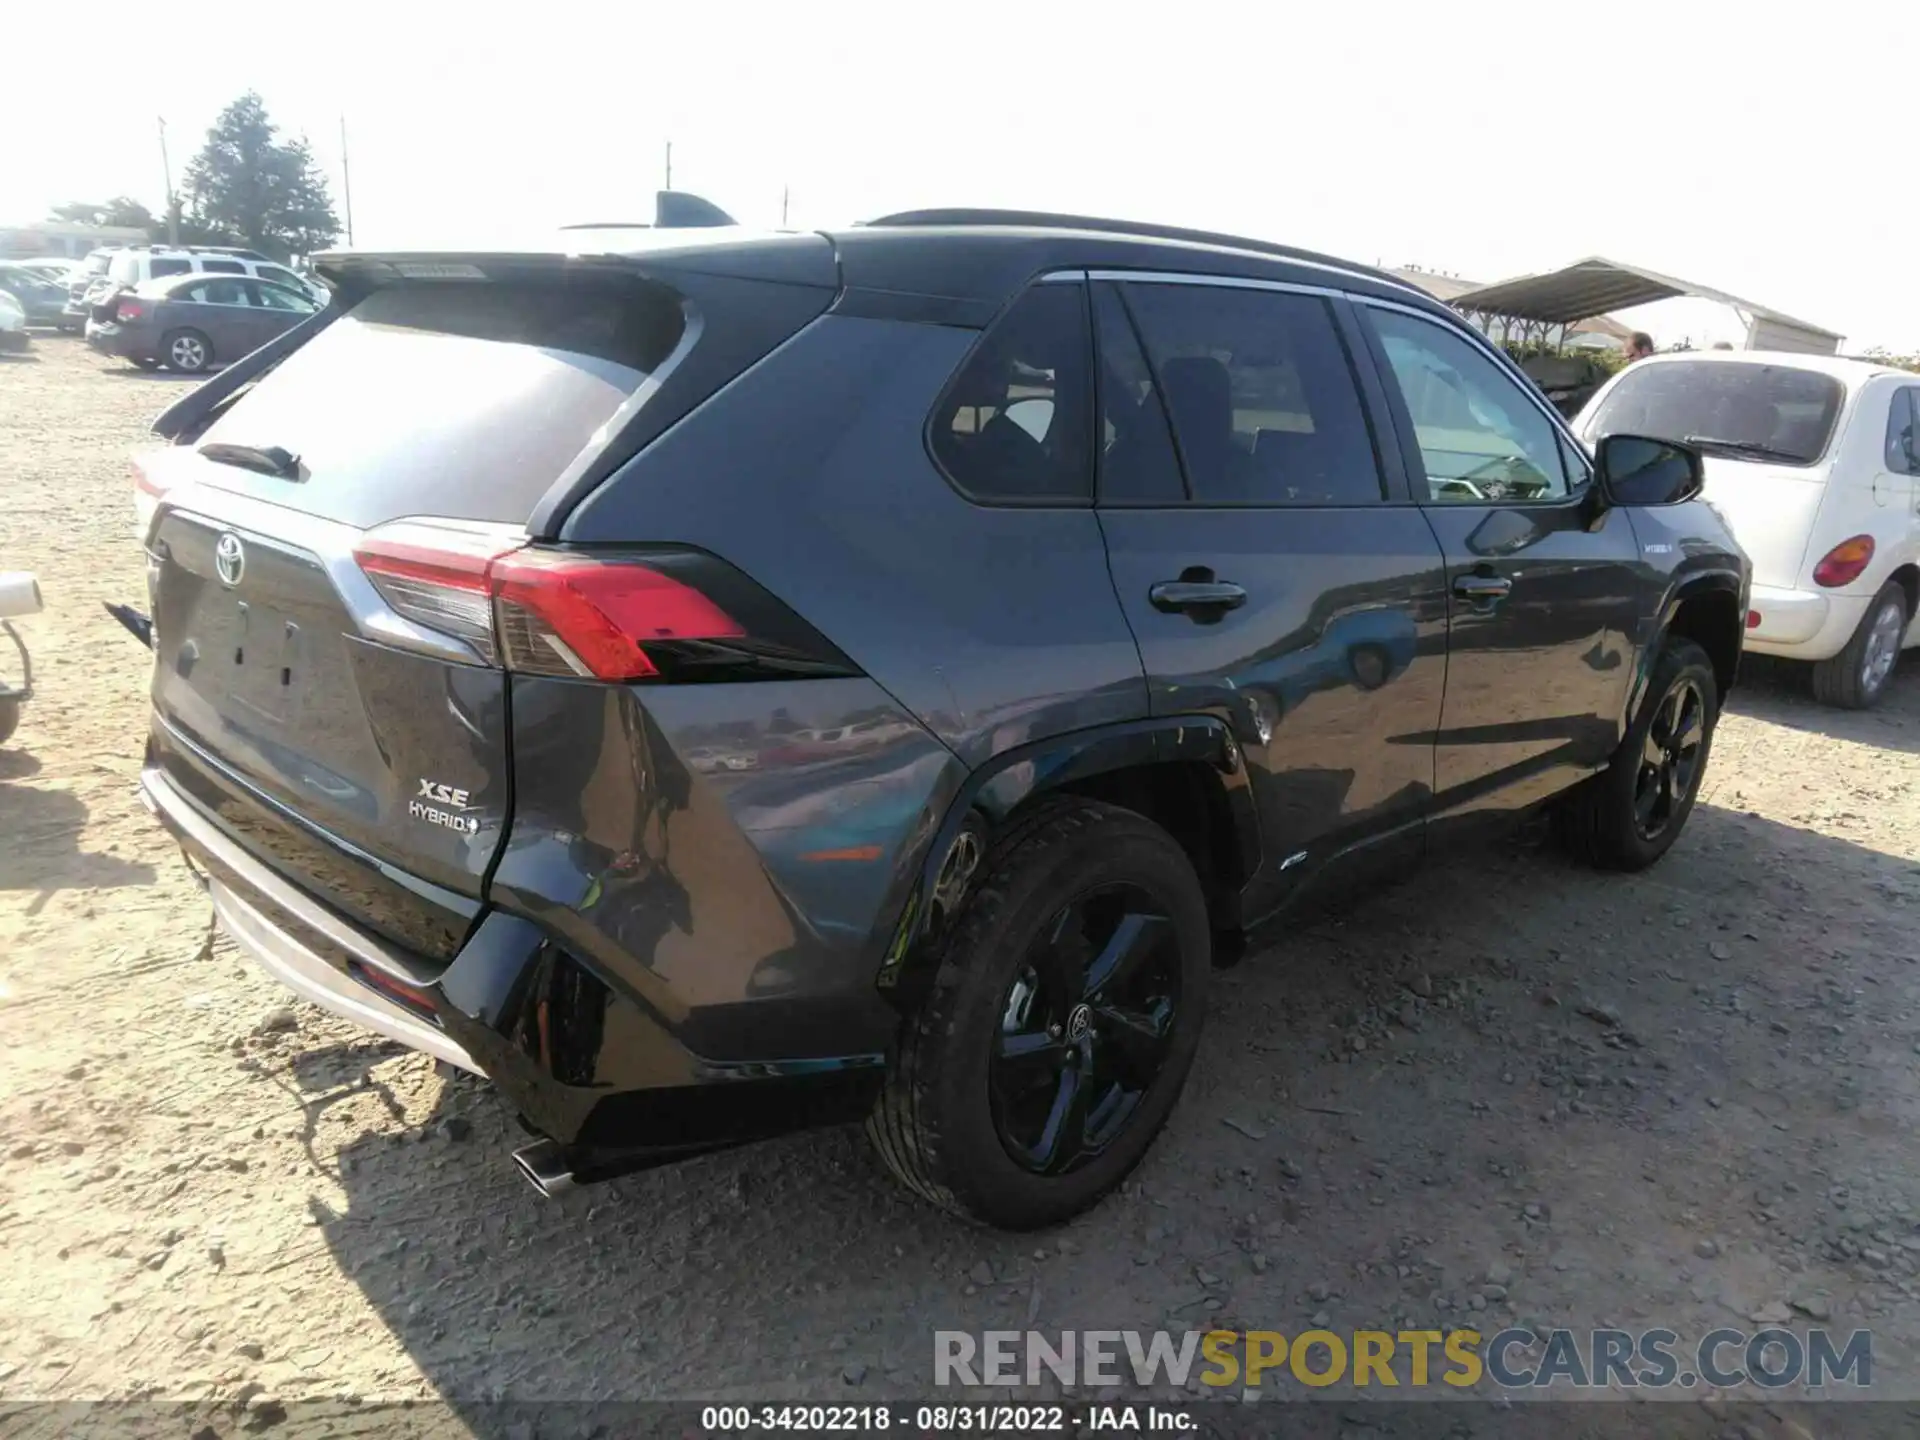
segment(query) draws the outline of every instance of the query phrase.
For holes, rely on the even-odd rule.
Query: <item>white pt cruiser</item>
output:
[[[1920,641],[1920,440],[1920,375],[1852,359],[1765,352],[1708,352],[1653,356],[1622,371],[1592,398],[1575,425],[1589,447],[1607,433],[1636,433],[1685,440],[1706,453],[1705,498],[1725,519],[1752,561],[1754,575],[1745,643],[1749,651],[1812,663],[1813,691],[1822,702],[1854,708],[1872,706],[1884,695],[1902,650]]]

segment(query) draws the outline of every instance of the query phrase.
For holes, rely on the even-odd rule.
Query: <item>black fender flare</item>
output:
[[[1684,574],[1668,591],[1657,610],[1648,631],[1648,642],[1641,647],[1639,661],[1621,721],[1621,734],[1625,734],[1644,697],[1654,664],[1677,615],[1686,601],[1708,593],[1724,593],[1730,595],[1741,610],[1744,624],[1744,609],[1747,593],[1741,573],[1736,569],[1717,566]]]
[[[1243,883],[1258,871],[1261,851],[1257,812],[1240,748],[1226,722],[1212,715],[1186,715],[1137,720],[1065,733],[1003,751],[976,769],[959,788],[923,857],[920,870],[880,960],[875,985],[902,1010],[916,1006],[931,968],[917,963],[926,956],[933,915],[932,895],[950,851],[973,816],[995,827],[1031,798],[1099,775],[1153,765],[1200,762],[1218,779],[1232,824]]]

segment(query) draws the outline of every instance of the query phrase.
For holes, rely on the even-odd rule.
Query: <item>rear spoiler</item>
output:
[[[152,424],[152,432],[169,441],[179,443],[196,435],[204,420],[237,391],[271,369],[345,312],[337,296],[335,302],[226,368],[166,408]]]

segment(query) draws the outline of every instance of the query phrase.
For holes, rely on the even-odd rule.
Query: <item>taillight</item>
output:
[[[164,490],[152,479],[141,462],[136,459],[132,464],[133,479],[136,491],[158,498]]]
[[[1838,588],[1853,583],[1864,572],[1874,555],[1875,546],[1871,535],[1858,535],[1842,542],[1831,549],[1813,568],[1813,578],[1815,583],[1825,588]]]
[[[647,642],[708,642],[746,639],[747,630],[700,590],[642,562],[527,549],[499,557],[490,574],[501,643],[508,669],[621,681],[653,677],[660,673],[644,647]]]
[[[1751,609],[1746,612],[1745,621],[1745,628],[1751,630],[1759,628],[1762,623],[1762,616],[1760,612]]]
[[[485,661],[511,671],[617,682],[644,680],[735,680],[858,673],[845,656],[765,590],[716,557],[683,548],[611,553],[543,548],[515,537],[407,521],[382,527],[364,537],[355,552],[359,565],[394,612],[420,625],[464,641]]]
[[[466,642],[489,664],[497,659],[487,571],[489,564],[515,541],[501,535],[402,522],[368,533],[354,551],[359,566],[394,611],[409,620]]]
[[[116,323],[127,323],[144,319],[146,312],[142,301],[128,299],[121,299],[117,304],[115,312]]]

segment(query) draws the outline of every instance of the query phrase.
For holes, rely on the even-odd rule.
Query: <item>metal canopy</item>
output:
[[[1464,312],[1559,325],[1660,300],[1683,297],[1703,298],[1731,306],[1755,320],[1769,320],[1813,336],[1830,337],[1836,347],[1841,335],[1728,293],[1595,256],[1584,259],[1557,271],[1517,278],[1474,289],[1451,298],[1450,305]]]

